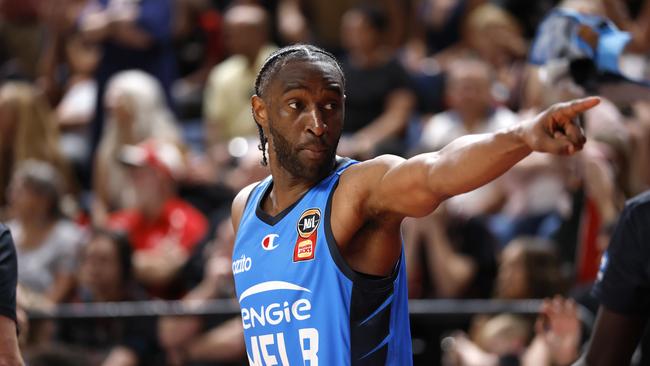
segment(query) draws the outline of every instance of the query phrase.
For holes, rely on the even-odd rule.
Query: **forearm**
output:
[[[245,347],[241,317],[236,317],[218,326],[192,342],[186,348],[188,359],[194,361],[200,361],[225,362],[238,360],[245,355]]]
[[[180,258],[173,260],[166,258],[157,257],[155,253],[140,252],[134,254],[134,269],[136,278],[144,284],[155,286],[162,286],[170,282],[174,277],[185,261],[186,258]]]
[[[428,182],[432,191],[443,197],[449,197],[473,190],[493,180],[501,175],[532,152],[521,137],[520,126],[515,127],[492,134],[469,135],[456,139],[437,153],[425,154],[431,157],[429,167]]]

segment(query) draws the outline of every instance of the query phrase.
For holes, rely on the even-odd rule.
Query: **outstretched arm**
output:
[[[396,157],[382,156],[362,164],[356,171],[366,181],[376,182],[370,186],[364,203],[365,211],[370,215],[423,216],[429,214],[445,199],[477,188],[495,179],[533,151],[547,152],[560,155],[570,155],[581,149],[585,141],[584,134],[576,119],[581,113],[599,104],[599,98],[592,97],[554,105],[534,118],[520,123],[510,128],[492,134],[468,135],[454,141],[438,152],[422,154],[407,160]]]

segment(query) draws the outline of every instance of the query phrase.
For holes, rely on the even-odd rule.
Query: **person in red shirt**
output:
[[[193,248],[207,234],[208,222],[204,215],[185,201],[178,197],[176,190],[176,182],[183,173],[183,159],[180,150],[173,144],[155,140],[148,140],[140,144],[123,146],[118,159],[124,164],[130,167],[129,176],[135,191],[135,201],[132,208],[116,212],[109,219],[110,229],[125,230],[134,249],[133,265],[136,279],[146,287],[153,296],[165,298],[178,298],[172,288],[176,275],[188,258]]]

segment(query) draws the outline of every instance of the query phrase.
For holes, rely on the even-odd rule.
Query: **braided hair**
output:
[[[257,75],[255,82],[255,94],[260,97],[265,98],[268,86],[273,78],[282,67],[290,61],[295,60],[316,60],[326,62],[332,64],[339,72],[345,88],[345,78],[341,66],[335,56],[328,52],[316,46],[304,44],[296,44],[279,49],[268,56]],[[256,120],[260,141],[258,148],[262,153],[262,159],[261,163],[264,167],[268,165],[266,154],[266,147],[268,139],[265,135],[261,126]]]

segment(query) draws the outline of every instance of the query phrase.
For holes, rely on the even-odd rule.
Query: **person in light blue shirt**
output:
[[[249,363],[253,365],[411,365],[412,359],[407,300],[406,274],[399,226],[405,217],[428,215],[446,198],[474,189],[494,179],[533,151],[572,154],[581,149],[585,141],[582,129],[573,121],[578,114],[598,104],[598,97],[556,105],[534,118],[495,133],[461,137],[438,152],[422,154],[409,159],[386,155],[362,162],[336,157],[336,151],[344,119],[345,79],[337,60],[329,53],[311,45],[295,45],[281,49],[270,55],[257,76],[254,95],[251,100],[253,116],[259,127],[264,164],[268,164],[272,173],[269,177],[242,190],[233,201],[233,223],[236,233],[232,267],[239,302]]]

